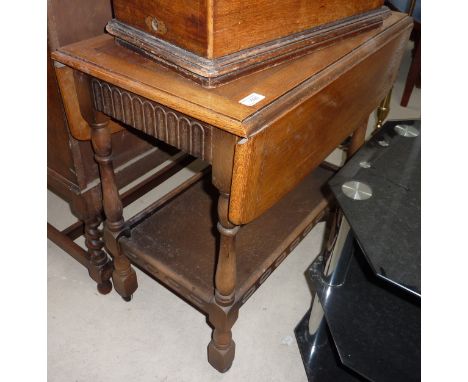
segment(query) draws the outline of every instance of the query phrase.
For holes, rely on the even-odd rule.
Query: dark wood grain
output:
[[[257,0],[246,5],[242,0],[230,0],[213,2],[213,57],[218,57],[301,31],[345,18],[378,8],[384,4],[382,0],[357,0],[352,1],[344,0],[320,0],[316,1],[298,0],[289,1],[279,0]]]
[[[85,220],[88,234],[86,242],[95,246],[87,249],[96,255],[100,232],[95,229],[101,215],[102,206],[96,205],[96,190],[100,187],[98,169],[93,157],[93,152],[90,141],[90,130],[80,113],[74,87],[73,72],[70,68],[61,66],[55,69],[49,57],[47,63],[48,90],[47,97],[47,160],[48,188],[70,204],[72,212],[79,220],[75,230],[58,235],[51,233],[50,238],[75,258],[82,251],[73,241],[79,235],[85,233]],[[48,0],[48,58],[50,53],[61,46],[92,37],[104,32],[104,27],[112,16],[111,4],[109,0],[85,0],[77,2],[73,0]],[[117,169],[117,184],[121,187],[130,183],[152,168],[162,163],[177,151],[176,149],[154,151],[153,144],[131,132],[114,122],[110,122],[113,133],[114,162]],[[110,284],[100,285],[100,276],[96,276],[100,291],[108,293]],[[85,265],[92,273],[93,263],[88,261]]]
[[[216,227],[219,234],[219,246],[214,279],[215,292],[214,297],[214,305],[210,311],[208,318],[214,328],[211,341],[208,346],[208,362],[220,372],[226,372],[232,364],[235,354],[235,343],[232,338],[232,333],[231,329],[237,318],[237,312],[230,312],[230,308],[234,303],[237,284],[237,259],[236,238],[240,227],[229,222],[229,207],[235,144],[238,138],[233,135],[218,129],[214,129],[214,153],[212,182],[219,192],[217,207],[217,222]]]
[[[356,65],[364,58],[371,55],[377,47],[384,46],[393,36],[411,26],[411,19],[403,14],[394,13],[386,19],[381,27],[338,42],[332,46],[318,50],[284,64],[246,76],[215,89],[206,89],[150,60],[114,44],[110,36],[102,36],[65,47],[53,53],[53,57],[64,64],[133,93],[239,136],[246,137],[252,134],[284,109],[285,101],[283,96],[294,94],[296,98],[288,96],[288,101],[292,104],[303,97],[309,97],[345,71]],[[250,107],[240,104],[239,101],[253,92],[264,95],[265,99]]]
[[[216,303],[214,299],[215,287],[214,283],[220,236],[215,228],[218,220],[217,211],[218,190],[211,184],[209,177],[205,177],[168,202],[161,205],[144,220],[133,228],[130,237],[122,237],[121,242],[123,250],[133,262],[139,265],[171,289],[180,294],[203,311],[208,312],[210,304]],[[246,302],[253,292],[251,288],[258,289],[271,273],[312,229],[313,225],[321,219],[328,204],[327,197],[321,191],[323,185],[334,173],[329,170],[319,168],[309,176],[292,192],[265,214],[254,222],[241,228],[237,238],[237,270],[235,302],[233,306],[239,307]]]
[[[168,43],[163,36],[157,38],[117,20],[110,21],[106,28],[109,33],[116,37],[116,42],[121,45],[158,62],[165,66],[206,87],[215,87],[266,67],[271,67],[287,60],[304,55],[313,50],[335,43],[341,39],[358,34],[382,24],[383,20],[391,14],[387,7],[382,7],[369,12],[362,13],[339,21],[319,26],[272,40],[219,57],[207,58]]]
[[[96,158],[100,164],[105,208],[107,218],[104,239],[106,246],[114,256],[116,266],[127,275],[132,271],[128,264],[116,264],[126,257],[207,314],[214,331],[208,350],[208,360],[220,373],[230,369],[236,350],[231,331],[240,308],[319,220],[327,214],[329,201],[321,191],[331,172],[318,167],[321,161],[347,137],[354,133],[350,155],[362,144],[365,120],[391,87],[396,75],[411,26],[411,19],[404,15],[393,13],[379,27],[342,40],[309,54],[235,80],[215,89],[207,89],[142,56],[115,44],[110,37],[99,37],[64,48],[54,54],[54,58],[74,69],[76,77],[84,79],[76,89],[89,94],[79,98],[82,115],[92,127]],[[110,156],[111,141],[108,126],[101,113],[118,117],[120,103],[128,102],[120,118],[135,128],[189,151],[190,145],[181,143],[179,122],[177,135],[155,133],[156,129],[169,127],[166,120],[151,124],[139,105],[150,104],[150,111],[162,107],[166,111],[165,118],[174,111],[178,120],[197,120],[211,128],[212,180],[196,181],[203,176],[197,174],[125,223],[122,218],[120,202]],[[266,97],[256,105],[246,106],[238,102],[253,91]],[[116,290],[128,297],[127,285],[118,287],[120,274],[115,277]],[[108,83],[93,93],[92,83]],[[117,98],[111,94],[118,88]]]
[[[349,146],[347,149],[347,159],[349,160],[360,148],[364,144],[366,135],[368,118],[366,118],[366,119],[362,121],[354,131],[352,135],[351,141]]]
[[[218,1],[208,0],[181,1],[163,0],[156,1],[146,0],[114,0],[113,5],[116,19],[203,57],[216,58],[315,27],[379,8],[383,5],[383,0],[335,0],[331,1],[323,0],[316,1],[298,0],[289,1],[279,0],[258,0],[247,5],[241,0],[222,0]],[[159,27],[154,28],[152,23],[153,19]]]
[[[103,208],[106,219],[104,225],[104,238],[107,248],[113,257],[113,264],[112,279],[115,290],[126,300],[130,300],[134,292],[138,288],[136,273],[132,268],[128,259],[121,253],[118,238],[125,233],[125,225],[123,217],[123,205],[119,193],[116,182],[112,158],[112,149],[111,132],[109,126],[109,118],[103,114],[94,109],[93,99],[89,77],[80,73],[76,73],[75,79],[78,99],[82,116],[87,122],[91,128],[91,136],[93,149],[95,153],[95,159],[99,166],[102,191],[103,196],[102,201]],[[102,264],[102,267],[107,269],[107,264]]]
[[[304,176],[317,166],[348,136],[361,126],[391,87],[396,77],[411,26],[407,23],[405,28],[396,33],[378,49],[351,68],[347,67],[335,80],[309,98],[303,97],[290,108],[278,109],[281,113],[278,118],[271,118],[267,128],[260,131],[251,138],[239,141],[236,147],[236,153],[229,211],[229,219],[236,224],[245,224],[259,216],[295,187]],[[310,94],[310,88],[306,87],[304,93]],[[273,115],[273,110],[265,113]],[[290,97],[296,98],[292,93]]]
[[[95,110],[101,111],[107,115],[125,123],[149,135],[165,142],[203,160],[211,163],[212,155],[212,126],[206,124],[165,106],[154,102],[97,79],[91,79]]]
[[[58,246],[62,249],[69,254],[82,265],[86,268],[90,267],[89,257],[88,253],[77,244],[70,240],[70,238],[62,232],[56,229],[55,227],[48,223],[47,226],[47,237],[51,240]]]
[[[167,0],[150,1],[144,0],[113,0],[113,7],[116,18],[147,33],[158,37],[202,56],[207,55],[208,43],[208,8],[210,0],[179,1]],[[154,18],[161,24],[166,28],[153,29],[151,23]]]

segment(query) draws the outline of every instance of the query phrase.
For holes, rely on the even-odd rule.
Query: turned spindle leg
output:
[[[215,300],[216,304],[209,316],[209,320],[214,327],[212,339],[208,346],[208,359],[211,365],[220,372],[225,372],[231,367],[235,353],[235,344],[232,338],[232,334],[231,329],[237,318],[238,314],[237,310],[233,311],[229,308],[233,305],[235,298],[236,276],[236,262],[235,241],[236,235],[240,227],[236,226],[229,222],[228,217],[229,194],[221,192],[219,197],[218,206],[218,212],[219,220],[217,227],[220,234],[220,245],[217,265],[215,277]]]
[[[121,295],[123,299],[129,301],[132,295],[137,288],[137,281],[136,274],[132,267],[128,258],[121,253],[118,241],[119,236],[123,233],[125,228],[123,216],[123,208],[115,181],[115,177],[111,155],[111,134],[108,125],[108,118],[97,112],[95,122],[90,123],[92,132],[91,137],[96,160],[99,166],[101,180],[104,212],[106,217],[104,229],[104,236],[106,244],[114,259],[114,269],[112,275],[113,282],[115,290]]]
[[[70,205],[72,211],[75,216],[84,223],[84,229],[85,243],[87,250],[89,262],[88,265],[88,272],[90,276],[97,284],[98,291],[102,294],[108,294],[112,289],[112,284],[110,281],[113,269],[112,262],[109,257],[103,249],[104,245],[102,238],[102,233],[99,229],[102,219],[102,199],[100,190],[93,190],[74,199]]]
[[[89,271],[90,276],[97,282],[97,289],[102,294],[108,294],[112,289],[112,283],[109,281],[112,273],[112,265],[107,255],[103,250],[104,244],[101,238],[101,233],[99,230],[99,226],[101,223],[101,219],[99,215],[94,216],[85,220],[85,244],[87,248],[90,259],[91,267]]]
[[[215,284],[216,290],[215,295],[215,299],[218,304],[222,306],[229,306],[234,302],[234,298],[236,282],[236,262],[235,241],[236,235],[240,227],[236,226],[229,222],[228,217],[229,194],[220,193],[218,204],[218,212],[219,220],[217,227],[220,234],[220,243],[219,254],[215,277]]]

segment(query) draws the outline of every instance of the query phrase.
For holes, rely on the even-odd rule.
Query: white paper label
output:
[[[256,104],[265,98],[263,95],[255,93],[251,93],[251,94],[239,101],[239,103],[240,103],[247,106],[252,106]]]

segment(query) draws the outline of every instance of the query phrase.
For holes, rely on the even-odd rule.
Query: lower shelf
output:
[[[195,183],[171,201],[161,206],[132,229],[130,237],[120,239],[122,250],[131,260],[177,293],[205,311],[212,302],[214,294],[214,277],[219,237],[216,227],[217,190],[212,186],[210,177],[206,176]],[[328,205],[322,189],[334,172],[319,167],[291,192],[272,208],[253,222],[241,227],[236,239],[237,257],[237,272],[236,307],[243,304],[323,216]]]

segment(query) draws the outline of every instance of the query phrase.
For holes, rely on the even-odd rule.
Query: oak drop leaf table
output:
[[[91,139],[100,171],[105,216],[104,240],[114,262],[102,259],[94,265],[101,278],[112,278],[115,290],[128,301],[137,288],[137,279],[131,263],[141,267],[177,294],[207,314],[214,331],[208,350],[208,361],[220,372],[227,371],[233,362],[235,345],[231,334],[239,309],[300,241],[327,212],[328,202],[321,189],[333,172],[318,165],[348,136],[353,135],[348,156],[362,144],[369,115],[386,95],[394,82],[412,25],[411,18],[399,13],[392,13],[381,25],[369,31],[337,41],[333,44],[303,56],[235,80],[217,88],[207,89],[140,55],[116,44],[111,36],[105,35],[64,47],[52,54],[57,66],[65,66],[73,70],[82,115],[92,128]],[[112,164],[109,116],[211,164],[211,182],[206,171],[195,175],[167,195],[125,222]]]

